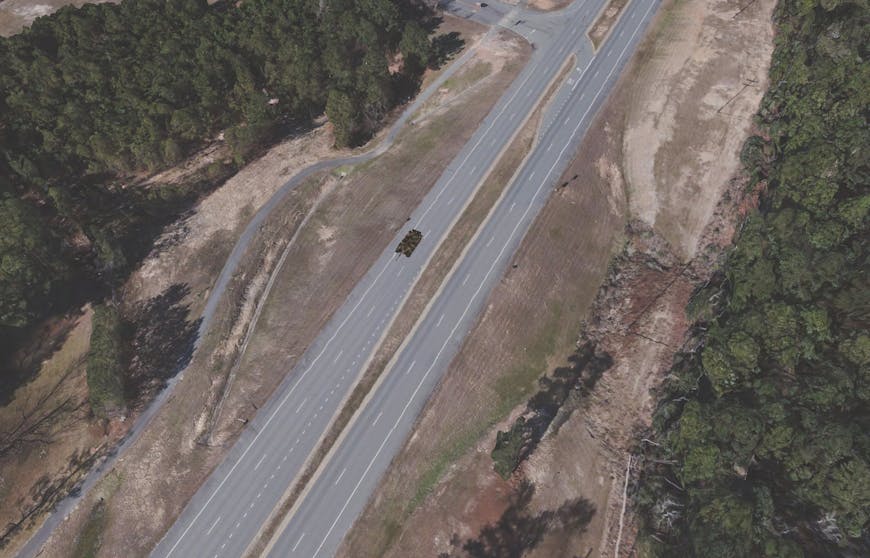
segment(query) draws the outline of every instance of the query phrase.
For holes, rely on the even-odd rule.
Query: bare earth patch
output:
[[[487,82],[478,95],[468,95],[450,111],[404,131],[390,152],[350,171],[345,179],[336,173],[310,179],[294,192],[260,231],[254,252],[248,255],[218,312],[214,333],[208,336],[170,398],[147,430],[116,465],[113,473],[121,486],[106,498],[99,556],[144,555],[153,546],[212,468],[218,463],[243,425],[235,419],[248,416],[264,401],[381,250],[482,119],[525,62],[527,49],[502,44],[515,39],[500,35],[492,44],[508,58],[501,73],[481,77]],[[270,153],[240,173],[234,190],[200,204],[201,217],[195,214],[179,230],[179,242],[168,242],[128,285],[132,299],[141,299],[179,282],[194,282],[190,298],[199,313],[205,293],[246,217],[255,211],[258,203],[247,200],[262,200],[293,171]],[[215,428],[214,446],[203,446],[201,435],[208,426],[208,414],[227,364],[227,340],[233,343],[239,339],[239,324],[250,318],[250,289],[267,277],[276,252],[285,246],[274,241],[282,232],[284,244],[297,227],[299,234],[260,320],[261,337],[254,337]],[[45,549],[48,556],[68,556],[93,509],[105,479],[56,532]],[[303,228],[298,227],[315,203],[319,203]],[[204,229],[212,234],[191,237]]]
[[[741,6],[740,2],[719,0],[715,2],[678,2],[664,9],[664,18],[672,31],[660,30],[657,41],[645,46],[648,62],[638,67],[631,79],[646,85],[633,91],[624,138],[626,156],[624,164],[632,213],[659,231],[685,259],[694,256],[702,231],[709,221],[729,177],[734,173],[740,148],[751,127],[751,119],[766,88],[765,84],[771,49],[772,28],[770,24],[773,2],[761,0],[734,19]]]
[[[752,117],[762,93],[772,45],[772,0],[761,0],[732,20],[739,3],[725,0],[701,3],[672,0],[663,5],[648,36],[587,135],[575,161],[559,182],[579,178],[552,196],[524,240],[515,260],[519,268],[510,269],[490,296],[487,307],[419,419],[415,431],[383,479],[379,489],[343,545],[341,556],[466,556],[471,549],[497,550],[496,542],[513,528],[527,535],[517,555],[540,557],[609,556],[631,552],[635,529],[630,510],[622,517],[626,466],[637,429],[649,423],[654,402],[653,391],[668,368],[686,330],[685,305],[695,287],[707,277],[733,236],[734,226],[747,193],[739,176],[739,148],[751,129]],[[549,429],[533,453],[506,482],[494,472],[491,456],[497,430],[506,430],[525,407],[540,375],[561,366],[579,343],[592,343],[613,362],[587,395],[573,394],[560,410],[560,427]],[[534,519],[579,501],[585,502],[583,523],[567,530],[557,520],[542,527]],[[527,481],[535,488],[517,510],[517,498],[526,492]]]
[[[108,0],[4,0],[0,5],[0,36],[8,37],[18,33],[25,27],[29,26],[36,18],[51,14],[67,4],[79,7],[87,3],[100,3]]]

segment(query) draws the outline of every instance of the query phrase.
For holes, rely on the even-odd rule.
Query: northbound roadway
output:
[[[269,556],[332,556],[412,428],[416,418],[447,366],[564,168],[573,157],[582,136],[649,22],[660,0],[631,0],[603,47],[595,54],[585,33],[605,0],[578,0],[564,11],[543,15],[509,11],[500,20],[502,26],[517,28],[537,46],[534,57],[415,211],[408,226],[423,231],[423,241],[409,259],[394,254],[391,246],[367,273],[263,409],[249,425],[222,463],[202,486],[151,556],[242,557],[294,481],[360,376],[419,275],[492,166],[531,113],[569,56],[575,53],[577,62],[545,115],[543,131],[520,172],[508,188],[377,385],[269,546]],[[407,228],[394,239],[397,245]]]

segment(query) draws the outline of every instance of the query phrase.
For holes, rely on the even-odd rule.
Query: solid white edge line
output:
[[[295,552],[299,545],[303,539],[305,535],[304,531],[292,549],[291,552]]]

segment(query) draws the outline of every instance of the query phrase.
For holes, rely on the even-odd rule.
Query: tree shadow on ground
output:
[[[461,551],[456,554],[444,553],[440,558],[450,558],[462,556],[473,558],[519,558],[525,553],[537,547],[548,533],[560,531],[570,531],[577,534],[584,532],[596,511],[594,506],[583,497],[564,501],[558,508],[537,513],[529,513],[528,507],[534,494],[534,485],[524,480],[512,497],[508,507],[497,522],[483,527],[476,538],[467,538],[463,544],[455,533],[450,543],[458,549],[461,543]]]
[[[508,478],[519,465],[532,454],[551,426],[573,391],[577,391],[581,398],[592,390],[603,373],[613,365],[613,359],[608,353],[599,351],[595,345],[588,343],[578,349],[568,360],[568,366],[556,368],[551,376],[545,376],[539,379],[539,391],[528,400],[526,412],[516,420],[508,431],[498,431],[496,438],[496,443],[492,452],[495,470],[504,478]],[[563,416],[557,426],[565,421]]]
[[[185,368],[191,360],[201,318],[189,322],[189,305],[182,302],[189,293],[189,286],[177,283],[172,285],[159,295],[148,300],[135,309],[129,323],[130,349],[131,359],[125,386],[125,397],[131,405],[150,400],[154,393],[163,387],[167,380]]]
[[[23,329],[0,327],[0,408],[10,403],[16,390],[36,378],[44,363],[63,347],[70,334],[76,326],[83,312],[79,310],[72,310],[66,314],[47,319],[31,327]]]
[[[461,51],[465,44],[459,32],[453,31],[448,33],[442,34],[437,36],[432,39],[432,61],[430,66],[436,69],[441,67],[453,58],[455,54]]]

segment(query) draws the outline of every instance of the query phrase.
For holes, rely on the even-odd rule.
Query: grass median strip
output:
[[[596,51],[604,41],[615,24],[618,20],[629,0],[611,0],[605,8],[601,12],[595,23],[589,31],[589,37],[593,44]]]

